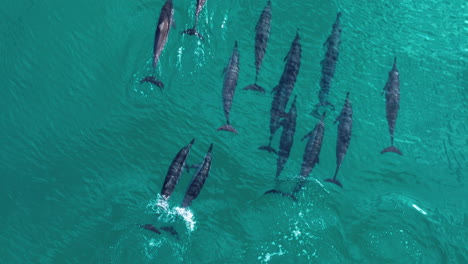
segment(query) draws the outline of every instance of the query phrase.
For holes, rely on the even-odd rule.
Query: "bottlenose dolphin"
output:
[[[259,91],[265,94],[265,90],[257,84],[258,77],[263,58],[265,54],[269,37],[270,30],[271,12],[271,1],[268,1],[267,4],[261,14],[255,28],[256,33],[255,44],[255,64],[256,68],[255,83],[251,85],[246,86],[243,90],[252,90]]]
[[[163,6],[161,10],[158,22],[156,29],[154,42],[153,53],[153,69],[157,66],[158,61],[161,54],[167,41],[170,29],[173,24],[173,13],[174,13],[172,0],[167,0]],[[164,86],[161,81],[157,81],[155,77],[149,76],[144,78],[141,82],[150,82],[162,88]]]
[[[314,107],[312,114],[318,118],[320,117],[318,111],[321,106],[327,106],[334,110],[334,106],[328,101],[328,97],[331,86],[331,82],[334,75],[339,54],[339,48],[341,41],[341,32],[342,30],[340,22],[341,12],[337,13],[335,24],[334,22],[331,33],[323,45],[328,47],[325,54],[325,58],[321,62],[322,70],[322,74],[320,82],[320,90],[318,95],[319,99],[319,103]]]
[[[212,158],[212,153],[211,155],[213,144],[211,144],[207,153],[204,158],[202,165],[194,176],[188,188],[184,198],[181,207],[185,208],[191,205],[192,201],[198,196],[208,176],[210,171]]]
[[[285,115],[285,109],[295,84],[301,63],[301,50],[300,37],[297,30],[295,38],[292,43],[289,51],[285,59],[286,63],[279,83],[273,90],[274,96],[270,111],[270,134],[268,146],[263,146],[258,149],[266,150],[270,152],[276,152],[271,146],[273,137],[277,130],[281,125],[281,120]]]
[[[399,149],[394,146],[394,131],[398,112],[399,108],[400,94],[400,88],[399,73],[396,64],[396,57],[394,57],[394,61],[393,66],[389,74],[388,80],[386,84],[382,93],[385,92],[386,102],[386,117],[389,128],[391,139],[391,146],[386,148],[380,152],[382,154],[386,152],[393,152],[398,154],[403,155]]]
[[[305,180],[311,172],[315,166],[315,165],[319,163],[319,157],[322,145],[324,135],[325,127],[324,119],[326,115],[326,112],[323,112],[322,117],[319,123],[315,125],[314,129],[302,138],[302,140],[308,138],[305,149],[303,157],[303,162],[301,168],[299,181],[294,188],[291,195],[295,195],[302,188],[305,183]]]
[[[336,178],[337,175],[347,151],[350,142],[352,131],[352,116],[353,112],[351,103],[349,99],[349,93],[348,91],[344,105],[340,114],[336,119],[334,123],[339,121],[336,148],[336,168],[335,173],[333,178],[324,179],[326,182],[330,182],[336,184],[341,187],[343,187],[342,185]]]
[[[201,11],[206,1],[207,0],[197,0],[196,10],[195,15],[195,19],[193,27],[182,32],[182,34],[196,35],[197,36],[201,39],[203,40],[203,36],[196,30],[196,27],[198,22],[199,14]]]
[[[224,70],[223,95],[223,99],[224,113],[226,120],[226,125],[222,126],[216,130],[222,130],[231,132],[238,133],[233,126],[230,125],[230,121],[229,116],[232,103],[237,83],[238,79],[239,69],[239,55],[237,41],[235,41],[235,45],[227,67]]]
[[[191,139],[193,140],[186,146],[181,149],[177,154],[173,160],[168,170],[161,192],[162,197],[167,200],[173,192],[184,167],[185,167],[185,162],[188,156],[190,149],[193,144],[195,139]]]

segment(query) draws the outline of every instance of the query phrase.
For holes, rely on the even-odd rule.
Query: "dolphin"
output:
[[[300,41],[299,30],[297,30],[295,38],[292,43],[289,51],[285,59],[286,63],[278,85],[273,90],[274,96],[270,111],[270,134],[268,146],[263,146],[258,149],[270,151],[271,152],[276,152],[271,146],[273,137],[277,130],[281,125],[281,120],[285,115],[285,109],[295,84],[301,63],[301,50],[302,52]]]
[[[302,140],[308,138],[305,149],[303,157],[303,162],[301,168],[299,181],[294,188],[292,192],[293,195],[300,191],[304,184],[306,179],[313,169],[315,165],[319,163],[319,157],[323,141],[325,126],[324,119],[326,115],[326,112],[323,112],[321,119],[319,123],[315,125],[314,129],[302,138]]]
[[[237,83],[238,79],[239,69],[239,58],[238,45],[236,40],[235,45],[227,67],[224,70],[223,95],[223,99],[224,113],[226,120],[226,124],[217,129],[219,131],[221,130],[233,132],[237,134],[238,133],[234,127],[230,125],[230,121],[229,116],[232,103]]]
[[[341,187],[343,187],[342,185],[336,178],[337,175],[347,151],[350,142],[352,131],[352,116],[353,112],[351,103],[349,99],[349,91],[346,96],[345,102],[341,112],[339,116],[335,120],[334,124],[339,121],[338,130],[336,150],[336,168],[335,173],[333,178],[324,179],[326,182],[330,182],[335,184]]]
[[[167,41],[170,29],[173,24],[173,14],[174,12],[172,0],[167,0],[163,6],[161,10],[158,22],[156,29],[154,42],[153,53],[153,69],[157,66],[158,61],[161,54]],[[150,82],[157,85],[161,88],[165,87],[164,86],[161,81],[157,81],[155,77],[149,76],[142,79],[141,82]]]
[[[188,188],[184,198],[181,207],[185,208],[191,205],[192,201],[198,196],[208,176],[210,171],[212,158],[212,153],[211,155],[213,144],[211,144],[207,153],[204,158],[203,162],[200,168],[194,176]]]
[[[280,140],[280,145],[278,153],[277,164],[277,169],[275,177],[276,183],[275,189],[265,192],[265,194],[270,193],[277,193],[290,198],[294,199],[296,198],[287,193],[277,190],[278,183],[278,179],[289,157],[290,151],[293,144],[296,125],[297,110],[296,109],[296,100],[297,96],[295,96],[289,112],[286,117],[282,120],[283,124],[283,129],[282,134]]]
[[[403,155],[399,149],[394,146],[394,134],[395,126],[399,108],[400,94],[400,88],[399,73],[396,64],[396,57],[394,57],[394,61],[393,66],[389,74],[388,80],[383,90],[382,95],[385,91],[386,103],[386,117],[389,128],[391,142],[391,146],[386,148],[380,152],[382,154],[386,152],[393,152],[398,154]]]
[[[256,33],[255,42],[255,64],[256,68],[255,83],[247,86],[242,89],[247,90],[252,90],[261,92],[265,94],[265,89],[261,87],[257,84],[258,77],[263,58],[265,54],[269,37],[270,32],[271,12],[271,1],[267,1],[267,3],[262,12],[256,25],[255,29]]]
[[[168,170],[161,192],[162,197],[167,200],[173,192],[184,167],[185,167],[185,162],[189,154],[191,147],[196,139],[192,139],[192,141],[186,146],[181,149],[177,154],[173,160]]]
[[[193,27],[189,29],[183,31],[182,34],[196,35],[197,36],[201,39],[203,40],[203,36],[196,30],[196,27],[198,22],[199,14],[201,11],[206,1],[207,0],[197,0],[197,3],[195,15],[195,19]]]
[[[334,106],[328,101],[328,97],[331,86],[331,82],[335,72],[337,61],[338,61],[339,49],[341,41],[341,32],[342,30],[340,22],[341,12],[337,12],[336,20],[332,27],[332,31],[327,39],[323,45],[328,47],[325,54],[325,58],[321,62],[322,70],[322,74],[320,82],[320,90],[318,95],[319,99],[319,103],[315,105],[314,109],[312,114],[318,118],[320,117],[319,112],[319,108],[327,106],[334,110]]]

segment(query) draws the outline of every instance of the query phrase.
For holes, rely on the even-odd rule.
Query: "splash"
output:
[[[171,208],[167,200],[158,194],[157,200],[150,200],[146,208],[150,210],[149,214],[157,214],[159,222],[171,223],[175,223],[179,219],[183,219],[183,220],[188,231],[190,232],[194,231],[196,223],[195,218],[192,211],[191,212],[189,208],[173,207]]]

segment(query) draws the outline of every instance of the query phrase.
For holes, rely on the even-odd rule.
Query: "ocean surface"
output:
[[[268,91],[264,94],[241,90],[255,79],[254,53],[255,25],[267,1],[234,0],[230,1],[207,1],[200,15],[198,28],[205,40],[179,33],[193,25],[196,0],[174,0],[175,23],[156,69],[151,66],[155,27],[164,2],[159,0],[113,1],[3,0],[1,7],[0,79],[1,83],[0,110],[0,263],[468,263],[468,4],[464,0],[328,1],[272,1],[271,32],[258,83]],[[292,94],[297,96],[297,129],[290,157],[282,174],[280,188],[286,191],[297,181],[305,145],[300,139],[319,121],[310,114],[318,99],[324,43],[331,31],[337,12],[342,12],[342,29],[340,53],[329,99],[337,108],[327,114],[324,140],[319,164],[314,168],[296,202],[278,195],[263,195],[275,183],[276,155],[257,149],[268,142],[272,90],[278,83],[284,67],[283,60],[298,29],[301,37],[302,65]],[[200,162],[213,142],[213,161],[210,174],[200,194],[187,211],[178,208],[194,171],[184,172],[166,207],[162,207],[159,195],[168,168],[173,158],[193,138],[197,139],[186,162],[193,165]],[[395,56],[397,57],[401,86],[400,108],[395,131],[395,144],[405,155],[379,152],[391,143],[385,113],[385,96],[381,95]],[[333,124],[349,91],[354,111],[351,143],[338,175],[344,188],[322,181],[335,173],[337,126]],[[239,79],[231,111],[231,123],[240,134],[215,130],[225,123],[222,104],[223,69],[227,64],[236,39],[239,45],[240,61]],[[159,234],[140,228],[142,224],[173,227],[179,235]],[[138,81],[153,73],[166,84],[164,90]],[[277,148],[280,132],[276,132],[272,145]]]

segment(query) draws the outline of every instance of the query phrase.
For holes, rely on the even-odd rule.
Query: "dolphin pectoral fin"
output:
[[[276,92],[279,88],[278,84],[277,86],[275,86],[271,92],[272,93]]]
[[[400,155],[403,155],[401,151],[397,148],[395,146],[391,146],[389,147],[388,147],[381,151],[380,154],[382,154],[387,152],[391,152],[396,153]]]
[[[277,154],[278,154],[277,151],[270,146],[262,146],[258,148],[261,150],[265,150],[271,153],[271,152]]]
[[[335,120],[333,124],[335,124],[340,121],[341,117],[341,113]]]
[[[267,191],[263,194],[265,195],[266,194],[279,194],[284,197],[288,197],[292,199],[293,201],[297,202],[297,197],[292,194],[283,192],[283,191],[278,190],[274,189]]]
[[[310,137],[311,136],[313,131],[310,132],[304,136],[301,140],[301,141],[305,140],[305,139]]]
[[[176,25],[174,17],[172,15],[171,25],[173,29],[176,29]]]
[[[224,76],[227,70],[227,67],[224,67],[222,72],[221,76]]]
[[[319,156],[317,156],[316,159],[316,163],[319,164]]]

